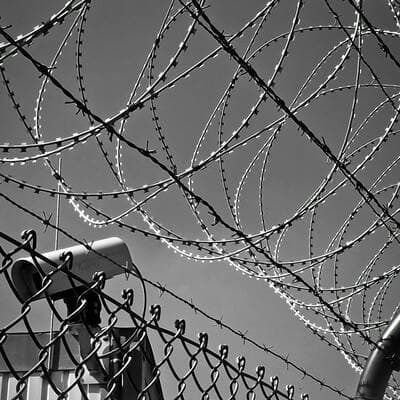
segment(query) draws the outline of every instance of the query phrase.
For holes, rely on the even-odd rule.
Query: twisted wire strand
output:
[[[373,166],[395,146],[398,135],[398,85],[388,83],[368,57],[368,47],[375,43],[393,68],[400,67],[395,53],[389,46],[389,39],[398,41],[398,32],[375,26],[361,3],[348,0],[343,4],[350,12],[343,17],[328,0],[324,2],[329,16],[336,24],[302,25],[308,5],[300,0],[290,6],[292,18],[280,33],[264,37],[269,28],[267,20],[285,4],[281,1],[271,1],[244,23],[241,28],[229,35],[211,21],[212,8],[196,1],[171,1],[123,110],[104,119],[97,115],[87,95],[83,64],[85,26],[91,1],[70,2],[49,20],[26,34],[13,39],[4,26],[0,31],[7,42],[0,45],[1,60],[0,73],[12,105],[32,143],[4,144],[0,146],[3,153],[14,153],[0,158],[4,166],[24,165],[43,160],[63,190],[53,189],[1,172],[2,187],[28,189],[38,195],[65,196],[73,209],[84,222],[94,227],[117,226],[121,229],[156,240],[180,256],[200,262],[223,261],[246,276],[266,282],[313,334],[342,353],[356,370],[360,371],[365,361],[361,348],[375,345],[383,328],[398,309],[398,305],[389,306],[399,267],[386,259],[394,253],[399,241],[398,203],[399,183],[395,182],[399,158],[388,159],[385,165],[372,174]],[[235,67],[199,133],[187,169],[178,170],[181,155],[173,152],[167,120],[162,115],[162,103],[177,85],[182,85],[224,56]],[[298,129],[296,135],[306,140],[326,162],[319,180],[301,202],[276,223],[269,210],[271,197],[269,182],[274,176],[274,162],[292,126]],[[79,151],[85,142],[98,147],[117,190],[77,191],[65,176],[58,175],[51,163],[54,156],[67,154],[67,150]],[[87,118],[88,129],[54,139],[45,137],[47,133],[40,125],[45,90],[48,84],[54,86],[80,114]],[[30,125],[6,72],[6,63],[12,63],[13,55],[25,58],[42,74],[42,87],[37,98],[35,126]],[[281,86],[301,38],[318,32],[331,35],[334,40],[315,60],[292,94],[283,97]],[[340,94],[349,100],[349,106],[342,118],[344,126],[337,150],[302,116],[312,116],[324,102]],[[176,191],[182,195],[193,224],[193,231],[189,235],[175,223],[151,212],[153,203]],[[39,42],[40,36],[76,13],[49,66],[42,64],[28,50],[28,45]],[[155,150],[140,146],[130,137],[126,122],[143,109],[148,109],[160,147]],[[79,98],[56,77],[58,71],[54,69],[63,48],[75,30],[77,34],[75,54],[75,66]],[[322,244],[319,234],[326,211],[347,195],[354,202],[345,209],[347,213],[327,235],[327,243]],[[144,185],[130,183],[129,158],[135,152],[149,162],[158,172]],[[356,250],[367,248],[373,237],[378,237],[377,245],[369,250],[369,260],[357,266],[357,275],[348,283],[346,265]],[[162,63],[164,46],[169,45],[167,31],[180,26],[188,21],[188,29],[169,61]],[[223,203],[202,194],[203,175],[210,174],[216,167],[218,171]],[[218,47],[184,66],[197,37],[205,33]],[[235,102],[245,84],[259,95],[241,106],[242,122],[235,122]],[[293,236],[305,229],[304,252],[288,257]],[[129,207],[111,214],[103,210],[106,201],[125,197]],[[271,73],[261,73],[260,64],[278,44],[281,51],[272,62]],[[399,10],[396,0],[388,0],[386,6],[397,28],[399,23]],[[253,188],[258,219],[255,224],[247,206]],[[366,112],[363,103],[371,90],[379,96]],[[116,162],[110,157],[104,135],[115,145]],[[185,392],[185,385],[193,376],[190,372],[179,384],[179,391]],[[203,392],[218,395],[215,385],[211,383]],[[244,156],[241,165],[235,166],[232,161],[238,155]],[[290,164],[283,158],[281,172]],[[235,382],[231,388],[231,396],[235,396]],[[353,26],[346,20],[348,16],[354,21]],[[380,124],[379,131],[374,130],[378,120]],[[129,222],[137,216],[140,222]],[[30,153],[21,157],[17,152]]]
[[[291,390],[279,388],[279,379],[274,376],[272,384],[264,380],[264,367],[258,367],[255,375],[245,372],[245,358],[240,358],[237,366],[228,361],[228,346],[221,346],[218,354],[208,347],[208,335],[200,332],[198,342],[185,336],[185,320],[177,320],[175,333],[159,325],[161,306],[152,306],[150,310],[150,317],[146,320],[132,309],[133,303],[133,296],[124,291],[122,295],[124,301],[120,302],[101,291],[104,286],[104,273],[95,274],[93,282],[86,282],[73,273],[70,268],[72,264],[72,255],[67,253],[59,266],[36,251],[36,234],[32,231],[25,231],[21,242],[1,232],[1,239],[14,246],[14,250],[8,253],[2,249],[2,273],[9,279],[9,269],[15,256],[23,251],[29,253],[39,270],[38,258],[44,260],[55,269],[47,274],[43,274],[44,287],[36,294],[32,296],[22,304],[22,313],[13,321],[4,327],[1,332],[0,349],[1,356],[8,365],[10,371],[18,381],[18,391],[13,398],[17,399],[26,389],[26,380],[40,368],[41,368],[53,390],[59,397],[63,397],[77,385],[84,398],[88,398],[81,381],[84,367],[90,357],[98,356],[100,339],[110,334],[118,318],[118,314],[122,311],[130,316],[136,330],[124,343],[120,343],[117,349],[123,352],[123,365],[109,377],[110,381],[106,398],[111,396],[115,389],[114,382],[118,374],[128,367],[132,360],[131,355],[138,348],[144,353],[144,357],[149,357],[143,341],[149,329],[155,331],[164,344],[164,358],[154,364],[152,374],[155,378],[145,387],[141,389],[138,398],[147,393],[158,379],[159,375],[165,373],[163,366],[167,364],[170,371],[178,383],[178,387],[183,387],[190,376],[197,376],[193,364],[182,377],[177,371],[172,356],[173,351],[180,343],[190,360],[200,361],[200,355],[206,359],[205,368],[211,370],[210,374],[212,382],[206,387],[199,383],[199,375],[195,380],[197,388],[204,397],[212,389],[217,395],[222,389],[223,383],[218,384],[215,374],[219,375],[224,367],[229,379],[234,374],[241,378],[243,385],[241,389],[246,393],[253,393],[259,385],[262,389],[262,393],[266,399],[273,395],[277,398],[293,399],[294,387],[290,386]],[[69,319],[75,314],[81,312],[86,306],[86,300],[79,301],[79,306],[73,313],[64,318],[56,311],[56,316],[61,324],[59,332],[51,341],[43,345],[37,341],[29,321],[30,304],[40,295],[44,293],[49,305],[53,307],[45,290],[51,283],[53,274],[66,273],[72,288],[76,288],[77,282],[84,285],[88,292],[94,291],[100,295],[101,300],[110,316],[109,324],[96,333],[91,332],[93,340],[91,352],[82,360],[76,359],[65,339]],[[26,325],[32,338],[42,355],[37,363],[28,371],[21,376],[17,371],[8,357],[5,345],[9,330],[22,319]],[[75,370],[76,380],[66,388],[61,388],[54,382],[45,365],[49,348],[62,340],[69,356],[76,366]],[[9,280],[10,288],[17,294],[11,280]],[[117,306],[112,312],[108,304]],[[109,352],[102,355],[104,357],[113,353]],[[224,398],[219,393],[218,398]],[[90,332],[90,327],[85,327]],[[189,348],[195,348],[194,352]]]

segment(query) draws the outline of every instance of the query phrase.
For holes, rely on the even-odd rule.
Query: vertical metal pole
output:
[[[60,205],[61,201],[60,194],[57,194],[56,213],[56,228],[55,235],[54,250],[58,249],[59,234],[58,227],[59,229],[60,215]],[[54,314],[52,310],[51,309],[50,324],[50,328],[49,340],[50,342],[53,338],[54,330]],[[52,347],[51,345],[49,349],[48,370],[50,371],[51,366],[52,362]],[[61,175],[62,164],[62,160],[60,156],[58,164],[58,175]],[[58,180],[57,189],[59,193],[61,190],[61,185],[59,181]]]
[[[60,201],[61,199],[60,194],[57,194],[57,198],[56,215],[56,226],[55,237],[54,250],[57,250],[58,248],[59,231],[58,231],[60,219]],[[58,173],[61,177],[62,161],[61,156],[59,159],[58,168]],[[59,180],[57,186],[58,192],[62,191],[61,190],[61,184]]]
[[[354,400],[383,400],[389,380],[393,370],[399,370],[400,342],[400,313],[393,320],[385,331],[376,348],[372,351],[360,378]]]

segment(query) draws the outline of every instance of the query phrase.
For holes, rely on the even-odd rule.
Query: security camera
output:
[[[132,268],[132,260],[127,246],[120,238],[114,237],[96,241],[90,243],[90,249],[83,245],[79,245],[50,252],[44,254],[45,258],[58,265],[61,265],[60,256],[64,253],[71,252],[73,256],[72,265],[70,271],[84,280],[90,282],[94,273],[103,271],[107,280],[108,279],[124,272],[123,266],[131,270]],[[11,279],[22,302],[24,302],[39,291],[42,287],[42,283],[44,276],[55,270],[53,266],[40,258],[22,258],[15,261],[11,270]],[[51,283],[45,291],[53,300],[65,298],[72,288],[71,283],[66,273],[59,271],[51,276]],[[74,280],[74,285],[78,287],[82,286],[81,282]],[[45,293],[42,293],[37,299],[45,297]]]

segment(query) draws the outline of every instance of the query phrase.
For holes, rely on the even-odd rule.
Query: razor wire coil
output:
[[[384,27],[374,23],[367,2],[348,0],[339,5],[327,0],[322,2],[327,18],[314,22],[308,17],[312,6],[306,1],[289,2],[272,0],[262,6],[240,27],[228,34],[214,22],[213,7],[198,1],[172,1],[163,17],[160,27],[131,88],[124,108],[100,118],[87,93],[90,79],[84,65],[85,45],[92,10],[98,4],[90,1],[70,1],[49,19],[27,33],[16,36],[9,34],[9,27],[0,28],[6,42],[0,45],[0,71],[7,95],[31,143],[6,143],[0,146],[3,154],[0,161],[7,169],[43,161],[62,190],[27,181],[11,173],[1,172],[2,186],[15,187],[37,195],[64,196],[81,220],[93,227],[117,226],[122,230],[160,241],[165,247],[183,257],[200,262],[222,262],[251,278],[265,281],[312,333],[340,352],[355,370],[361,371],[370,347],[375,345],[385,327],[399,309],[393,293],[400,266],[394,261],[399,241],[398,202],[399,198],[398,153],[392,151],[398,144],[399,95],[396,75],[400,64],[395,50],[398,39],[399,5],[395,0],[382,1],[382,7],[391,19]],[[232,72],[220,87],[220,93],[201,126],[195,128],[193,147],[189,159],[173,151],[172,121],[164,115],[164,98],[205,70],[211,71],[221,59]],[[314,168],[321,171],[303,193],[289,202],[282,213],[273,207],[270,190],[276,186],[273,176],[283,179],[287,168],[294,165],[284,155],[291,147],[287,134],[297,135],[296,143],[305,154],[318,154]],[[69,150],[78,151],[87,145],[99,148],[103,162],[110,174],[111,190],[75,189],[76,183],[69,180],[66,173],[58,174],[52,163],[55,156],[68,157]],[[13,88],[8,72],[17,56],[32,66],[41,76],[41,86],[36,101],[33,125],[22,109],[23,101]],[[45,126],[46,90],[54,87],[64,99],[64,112],[86,120],[85,129],[52,138]],[[153,205],[171,194],[183,200],[192,228],[188,230],[152,211]],[[290,69],[297,47],[304,51],[303,37],[316,45],[311,39],[319,34],[327,42],[303,76],[298,76]],[[30,52],[30,46],[68,22],[69,26],[48,66],[41,62]],[[315,119],[323,104],[340,108],[333,100],[337,96],[349,105],[337,120],[342,135],[339,139],[324,132]],[[78,95],[58,77],[58,64],[74,33],[77,37],[74,53]],[[147,110],[157,141],[131,135],[130,121]],[[130,157],[149,161],[151,171],[144,184],[130,175]],[[213,184],[219,196],[203,195],[202,186],[210,170],[219,172]],[[288,22],[276,33],[272,28],[273,15],[282,9],[289,15]],[[354,277],[346,268],[357,251],[369,255],[356,267]],[[206,35],[211,44],[205,55],[197,56],[195,49],[201,35]],[[331,230],[322,225],[332,207],[340,216],[338,222],[330,218]],[[106,204],[117,203],[126,198],[128,206],[109,212]],[[167,55],[163,52],[174,41],[172,31],[180,33],[178,43]],[[245,89],[253,92],[239,106],[236,100]],[[306,238],[299,247],[295,241],[301,236]],[[44,214],[43,223],[47,226],[50,217]],[[292,87],[285,86],[285,78],[291,82]],[[378,54],[378,63],[371,54]]]

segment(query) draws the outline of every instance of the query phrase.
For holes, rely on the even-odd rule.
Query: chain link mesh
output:
[[[32,28],[15,31],[9,22],[0,25],[0,77],[15,120],[28,143],[22,142],[12,133],[0,147],[1,198],[7,206],[35,219],[40,227],[53,229],[74,240],[77,230],[53,224],[51,209],[44,201],[34,206],[31,198],[62,198],[87,229],[115,227],[124,234],[163,244],[165,248],[191,261],[223,263],[251,278],[263,281],[280,297],[311,334],[339,352],[356,372],[361,373],[371,349],[376,347],[385,327],[399,311],[396,283],[400,272],[398,261],[400,195],[398,141],[400,111],[398,77],[400,62],[397,52],[400,26],[399,0],[323,2],[271,0],[260,5],[245,3],[249,11],[241,23],[220,19],[217,2],[172,0],[146,47],[144,30],[127,41],[110,28],[120,24],[98,26],[94,9],[104,13],[104,3],[87,0],[71,0]],[[246,376],[241,363],[229,364],[221,352],[211,353],[203,336],[191,343],[184,333],[184,323],[178,322],[174,332],[161,328],[157,306],[149,318],[132,309],[132,293],[125,290],[122,301],[112,300],[102,290],[105,275],[99,272],[91,282],[79,282],[68,268],[73,259],[67,257],[49,273],[41,276],[42,291],[23,303],[19,315],[2,329],[0,339],[2,359],[18,383],[14,390],[23,397],[27,382],[39,369],[58,398],[85,388],[78,383],[105,340],[117,347],[115,352],[123,354],[115,373],[118,378],[103,384],[106,396],[113,397],[131,364],[131,348],[143,350],[146,336],[151,330],[159,343],[147,384],[135,394],[146,397],[166,375],[176,384],[175,398],[190,397],[197,392],[206,397],[241,398],[292,396],[293,388],[282,388],[277,379],[261,379],[262,369]],[[147,48],[122,109],[115,113],[116,96],[108,96],[119,75],[112,64],[89,64],[92,37],[105,32],[112,39],[100,51],[117,64],[107,50],[116,47],[135,56]],[[107,326],[96,331],[84,330],[95,354],[79,362],[68,349],[72,326],[87,309],[88,295],[97,293],[107,318]],[[34,372],[18,370],[12,357],[6,358],[14,327],[24,323],[37,353]],[[44,294],[60,326],[59,333],[40,342],[30,323],[32,301]],[[3,266],[0,272],[18,300],[9,271],[13,260],[23,254],[38,258],[34,233],[27,232],[22,243],[4,235]],[[61,316],[46,293],[56,276],[66,275],[79,300],[71,315]],[[75,376],[71,384],[58,390],[50,356],[65,342]],[[106,77],[99,84],[109,102],[104,115],[92,93],[91,75]],[[120,346],[116,340],[122,333],[115,327],[122,314],[132,321],[132,332]],[[42,160],[57,190],[38,175],[33,178],[30,167]],[[93,181],[85,183],[73,168],[55,169],[56,156],[81,169]],[[304,370],[304,376],[344,397],[350,397]],[[28,91],[34,76],[41,87],[31,100]],[[54,52],[45,43],[44,37],[56,40],[64,27]],[[142,131],[141,116],[150,124],[144,136],[127,134]],[[69,121],[64,128],[52,129],[61,114]],[[133,172],[145,164],[148,176],[137,178]],[[132,77],[130,68],[121,78],[125,90]],[[158,289],[178,298],[177,292],[159,283]],[[398,379],[392,378],[390,392],[397,397]],[[89,166],[89,154],[99,151],[100,158]],[[188,299],[179,299],[196,312],[197,307]],[[34,110],[32,122],[25,112],[27,106]],[[115,6],[113,18],[122,16],[122,10]],[[202,107],[205,113],[198,121],[194,117]],[[280,190],[276,182],[297,190]],[[281,361],[303,371],[279,354]],[[60,56],[70,50],[71,62]],[[13,76],[21,68],[27,76]],[[51,95],[61,101],[50,105]],[[209,318],[222,327],[222,320]],[[77,87],[68,82],[71,74]],[[6,122],[2,132],[10,131]],[[183,198],[185,207],[177,206]]]
[[[36,233],[32,230],[23,232],[23,241],[18,241],[1,232],[1,278],[6,280],[15,297],[19,297],[18,290],[13,282],[10,271],[16,258],[29,256],[40,269],[38,259],[45,260],[54,270],[41,276],[42,289],[21,304],[20,314],[0,329],[0,358],[13,378],[17,381],[14,395],[9,399],[26,399],[28,380],[39,373],[59,399],[69,399],[70,393],[79,389],[82,398],[89,399],[87,392],[87,375],[97,376],[104,398],[120,399],[124,390],[135,394],[137,399],[161,398],[161,381],[169,381],[169,390],[175,390],[171,398],[232,399],[293,399],[295,394],[293,385],[281,387],[279,377],[266,377],[264,366],[259,366],[253,374],[246,371],[246,358],[238,357],[235,363],[229,360],[227,345],[221,345],[216,352],[208,347],[208,335],[202,331],[194,341],[185,335],[185,320],[176,320],[174,332],[165,328],[160,324],[161,306],[151,305],[149,317],[144,318],[135,312],[132,289],[123,290],[121,302],[104,293],[105,274],[101,271],[95,273],[91,282],[85,282],[70,270],[74,259],[71,253],[64,253],[58,265],[36,251]],[[88,293],[96,293],[100,299],[108,322],[101,327],[95,328],[85,322],[78,324],[80,337],[90,337],[90,350],[77,357],[74,330],[78,326],[72,322],[77,315],[82,314],[87,306]],[[77,290],[82,284],[84,288],[79,295],[76,309],[63,317],[55,307],[53,301],[46,292],[56,274],[66,274],[71,288]],[[50,337],[34,331],[30,315],[32,303],[43,294],[60,325],[58,330]],[[25,338],[34,349],[36,359],[28,369],[21,371],[12,354],[18,344],[13,337],[12,328],[22,321],[27,330]],[[54,377],[52,355],[56,352],[62,351],[76,378],[67,384],[58,382]],[[144,378],[138,382],[132,375],[139,362],[138,351],[142,358],[142,364],[147,366]],[[132,323],[130,328],[121,329],[115,327],[123,313],[128,315]],[[158,342],[154,347],[160,350],[154,355],[148,339],[148,332],[152,332],[152,340]],[[301,399],[308,399],[308,395],[302,394]],[[104,341],[109,345],[104,347]]]

